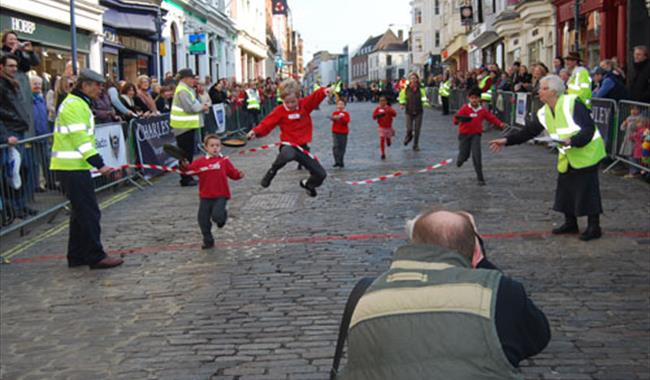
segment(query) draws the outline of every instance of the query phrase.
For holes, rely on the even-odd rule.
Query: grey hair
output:
[[[43,83],[43,79],[40,76],[36,75],[29,75],[30,83],[35,82],[37,82],[41,84]]]
[[[566,88],[562,79],[556,75],[552,74],[544,77],[540,80],[540,86],[542,82],[547,82],[549,89],[559,96],[565,92]]]
[[[649,55],[649,50],[647,46],[643,45],[638,45],[634,47],[634,50],[639,50],[643,51],[646,57],[650,56]]]

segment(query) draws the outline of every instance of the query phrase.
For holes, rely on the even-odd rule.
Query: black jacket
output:
[[[40,60],[38,56],[35,52],[29,52],[17,50],[13,54],[18,57],[18,70],[22,72],[26,72],[30,71],[32,66],[36,66],[40,64]],[[11,49],[6,46],[2,46],[2,55],[11,54]]]
[[[650,103],[650,59],[647,59],[640,63],[634,63],[634,74],[631,76],[629,84],[629,94],[632,101]]]
[[[18,133],[26,132],[29,128],[29,115],[24,107],[23,95],[21,91],[13,86],[11,82],[7,78],[0,76],[0,120],[4,125],[8,131]]]
[[[214,104],[225,103],[227,100],[227,94],[226,92],[222,90],[220,91],[216,89],[216,86],[212,86],[209,90],[208,92],[211,99],[213,105]]]

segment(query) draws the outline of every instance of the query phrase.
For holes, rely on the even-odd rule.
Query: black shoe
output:
[[[192,179],[185,181],[181,181],[180,184],[183,187],[192,187],[197,185],[197,182],[193,179]]]
[[[413,151],[420,151],[420,150],[419,146],[414,146],[413,149]]]
[[[387,139],[386,144],[389,148],[390,147],[392,142],[390,139]]]
[[[214,241],[204,242],[206,241],[204,241],[201,247],[201,249],[205,250],[213,248],[215,245]]]
[[[103,259],[95,264],[89,265],[90,269],[109,269],[123,264],[123,260],[119,258],[107,257]]]
[[[485,180],[478,180],[478,185],[481,186],[485,186],[486,184]]]
[[[316,189],[308,186],[307,185],[307,181],[308,180],[304,179],[299,182],[299,183],[301,187],[305,189],[308,195],[312,197],[316,197],[317,195]]]
[[[274,170],[273,169],[269,169],[263,178],[260,183],[262,187],[266,188],[270,186],[272,180],[276,174],[277,172]]]
[[[341,167],[342,166],[337,163],[333,165],[333,168]]]
[[[407,146],[413,138],[414,137],[410,134],[407,134],[404,140],[404,146]]]
[[[456,162],[456,166],[460,168],[463,164],[465,162],[463,161],[457,160]]]
[[[566,222],[562,225],[552,230],[552,234],[569,234],[578,233],[579,231],[577,224],[567,223]]]
[[[580,235],[579,239],[583,241],[587,241],[600,238],[602,235],[602,231],[600,227],[598,226],[594,227],[590,226],[588,226],[586,230]]]
[[[384,154],[381,155],[381,160],[385,160],[386,159],[386,155]]]

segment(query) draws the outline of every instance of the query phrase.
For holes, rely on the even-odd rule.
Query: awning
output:
[[[480,48],[482,48],[489,45],[498,40],[499,40],[500,36],[494,31],[486,31],[480,35],[470,43]]]
[[[450,44],[446,46],[444,50],[446,50],[448,55],[446,58],[443,57],[445,61],[454,56],[457,51],[462,48],[467,49],[467,38],[465,34],[458,34]]]
[[[154,15],[149,15],[134,13],[127,13],[108,8],[103,15],[103,22],[105,25],[113,27],[117,29],[123,29],[134,30],[142,32],[147,32],[152,34],[156,34],[156,27]]]

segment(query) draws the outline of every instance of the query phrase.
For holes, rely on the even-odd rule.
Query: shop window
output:
[[[599,65],[600,59],[600,46],[599,42],[590,42],[587,47],[588,57],[587,61],[588,67],[596,67]]]
[[[72,60],[72,56],[70,51],[44,46],[38,46],[34,45],[34,51],[41,59],[41,64],[33,69],[40,74],[47,73],[53,78],[64,73],[65,67],[67,62]],[[77,54],[78,65],[79,69],[87,67],[88,58],[87,54],[81,53]]]
[[[531,65],[540,61],[540,55],[542,47],[542,40],[540,39],[528,45],[528,61],[530,65]]]
[[[118,55],[109,53],[104,51],[104,71],[105,75],[110,76],[113,80],[117,80],[119,77]]]

